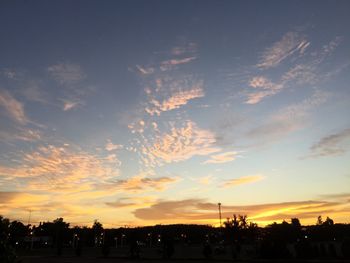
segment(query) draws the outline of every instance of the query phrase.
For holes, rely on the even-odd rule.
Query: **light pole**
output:
[[[115,242],[115,248],[118,248],[118,237],[116,237],[114,238]]]
[[[121,237],[121,246],[119,247],[123,247],[123,243],[125,236],[125,234],[122,234]]]
[[[221,203],[220,202],[218,203],[219,215],[220,227],[221,229],[222,224],[221,220],[222,222],[221,215]]]

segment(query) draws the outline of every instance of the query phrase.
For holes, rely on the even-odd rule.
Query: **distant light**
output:
[[[18,241],[17,240],[15,244],[18,245]]]
[[[305,235],[305,239],[309,238],[307,237],[309,236]]]

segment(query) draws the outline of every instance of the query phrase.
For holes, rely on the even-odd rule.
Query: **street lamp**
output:
[[[118,237],[116,237],[114,238],[115,242],[115,248],[118,248]]]
[[[220,221],[222,221],[221,216],[221,203],[219,202],[218,204],[219,214],[220,228],[222,226],[222,222]]]

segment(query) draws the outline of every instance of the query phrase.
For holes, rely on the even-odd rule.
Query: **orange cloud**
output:
[[[112,202],[107,202],[105,203],[106,205],[117,209],[128,208],[138,208],[147,207],[151,205],[155,202],[154,198],[150,197],[134,197],[132,198],[126,197],[122,198],[120,198],[116,201]]]
[[[255,175],[253,175],[245,176],[229,180],[226,181],[223,185],[223,187],[232,187],[244,184],[248,184],[260,181],[264,179],[264,176],[259,174]]]
[[[206,164],[210,163],[212,164],[216,164],[230,162],[235,160],[238,153],[239,152],[232,151],[231,152],[227,152],[214,155],[211,155],[209,160],[207,160],[203,163]]]
[[[147,177],[143,174],[140,174],[129,179],[119,180],[110,181],[103,184],[96,185],[97,189],[111,190],[118,191],[127,191],[138,192],[143,191],[141,192],[150,191],[162,191],[166,189],[169,184],[176,183],[180,178],[162,177],[157,177],[153,178],[151,177]]]
[[[123,148],[123,145],[115,144],[113,144],[111,140],[107,140],[107,142],[105,146],[105,148],[107,151],[111,151],[118,150]]]
[[[273,203],[253,205],[235,206],[224,204],[221,206],[223,218],[232,217],[233,214],[238,214],[247,215],[251,221],[264,225],[277,221],[288,220],[295,217],[301,219],[304,224],[314,224],[318,215],[330,216],[337,221],[337,219],[344,220],[344,215],[350,214],[350,206],[348,202],[340,200],[336,202],[318,201],[305,201],[291,202]],[[177,201],[169,201],[161,200],[147,208],[136,209],[134,212],[135,217],[155,223],[159,222],[168,223],[205,223],[218,224],[218,208],[217,203],[211,203],[207,202],[203,199],[186,199]]]
[[[118,167],[119,163],[115,156],[98,157],[78,149],[74,149],[69,146],[58,147],[50,145],[45,147],[40,147],[34,152],[24,154],[20,165],[16,166],[0,166],[0,171],[2,175],[12,179],[21,178],[22,182],[26,183],[27,189],[36,190],[65,191],[80,191],[90,189],[92,184],[96,178],[103,179],[113,178],[119,175]]]
[[[163,112],[172,110],[177,109],[185,105],[191,100],[198,98],[204,97],[204,92],[202,87],[203,83],[200,81],[194,82],[192,79],[192,85],[189,86],[188,80],[176,80],[167,84],[174,87],[170,93],[171,94],[166,94],[162,96],[164,98],[159,99],[153,96],[152,93],[149,93],[150,98],[149,103],[150,105],[145,108],[145,111],[151,115],[159,115]],[[162,85],[163,85],[161,80],[158,80],[157,83],[158,89],[161,89]],[[183,82],[185,86],[184,88],[182,82]]]
[[[196,59],[196,57],[194,56],[190,57],[188,57],[180,59],[173,59],[167,60],[162,62],[160,68],[161,71],[165,71],[171,69],[175,66],[183,64],[186,64]]]
[[[261,101],[265,97],[274,95],[280,92],[283,88],[283,84],[281,83],[277,84],[272,82],[268,79],[266,77],[260,76],[256,76],[249,81],[249,86],[253,88],[259,90],[248,94],[248,98],[246,101],[247,104],[255,104]]]

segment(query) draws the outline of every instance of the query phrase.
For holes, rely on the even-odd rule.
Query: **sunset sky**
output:
[[[329,216],[337,223],[350,221],[350,1],[161,1],[67,1],[15,1],[0,2],[0,214],[13,220],[18,219],[26,223],[36,223],[62,217],[73,225],[91,225],[96,218],[106,227],[131,226],[178,223],[219,224],[217,202],[222,202],[222,218],[231,217],[233,213],[248,215],[248,219],[262,225],[298,217],[303,224],[315,224],[318,215]]]

